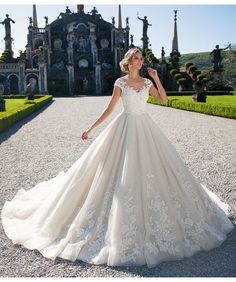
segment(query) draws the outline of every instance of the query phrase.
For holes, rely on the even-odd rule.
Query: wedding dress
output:
[[[13,199],[5,202],[1,214],[4,231],[14,244],[20,244],[29,249],[36,249],[45,257],[53,260],[59,257],[72,261],[81,260],[93,264],[106,264],[110,266],[122,266],[145,265],[149,268],[153,267],[163,261],[178,260],[191,256],[200,251],[206,251],[220,246],[234,226],[229,218],[229,205],[221,201],[219,197],[208,189],[193,176],[186,166],[174,147],[148,113],[146,108],[149,90],[152,83],[148,78],[140,89],[135,89],[127,84],[123,78],[118,78],[114,84],[122,89],[121,96],[123,104],[123,109],[104,129],[94,140],[81,156],[66,172],[62,171],[53,178],[39,183],[33,188],[28,190],[20,189]]]

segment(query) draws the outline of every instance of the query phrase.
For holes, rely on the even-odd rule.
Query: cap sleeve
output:
[[[114,86],[117,86],[122,89],[120,90],[123,90],[123,84],[121,78],[119,78],[115,81]]]
[[[153,84],[151,80],[146,78],[146,84],[148,91],[150,88]]]

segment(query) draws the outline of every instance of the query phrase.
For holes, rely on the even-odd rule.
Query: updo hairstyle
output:
[[[124,72],[128,73],[129,71],[128,65],[129,65],[136,53],[140,52],[142,55],[142,51],[138,48],[132,48],[130,49],[125,53],[124,58],[120,61],[119,65],[120,64],[121,71]]]

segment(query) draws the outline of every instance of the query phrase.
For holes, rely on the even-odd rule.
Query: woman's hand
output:
[[[81,138],[84,140],[89,138],[89,135],[90,131],[88,130],[86,131],[84,131]]]
[[[148,73],[155,81],[155,79],[159,80],[158,73],[157,75],[157,70],[154,69],[150,67],[146,68],[148,69]]]

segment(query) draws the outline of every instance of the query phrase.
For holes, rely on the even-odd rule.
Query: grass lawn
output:
[[[26,99],[5,99],[6,111],[11,110],[18,107],[19,106],[23,105]]]
[[[7,112],[9,110],[11,110],[20,106],[24,104],[27,99],[21,98],[17,99],[17,98],[12,99],[8,98],[10,99],[5,99],[6,111]],[[37,98],[33,99],[35,100],[39,99]]]
[[[0,112],[0,132],[2,132],[9,128],[14,124],[20,120],[31,114],[41,108],[47,104],[52,101],[53,97],[52,95],[42,95],[42,97],[38,97],[33,101],[29,101],[30,103],[25,104],[25,102],[29,99],[25,98],[7,98],[5,99],[6,111],[2,112]]]
[[[213,96],[208,95],[207,97],[206,104],[208,103],[212,103],[217,104],[215,103],[223,104],[227,105],[236,106],[236,96],[234,95],[230,96],[232,95]],[[168,96],[168,98],[172,100],[172,99],[176,99],[188,102],[191,102],[192,100],[192,95],[190,96]]]

